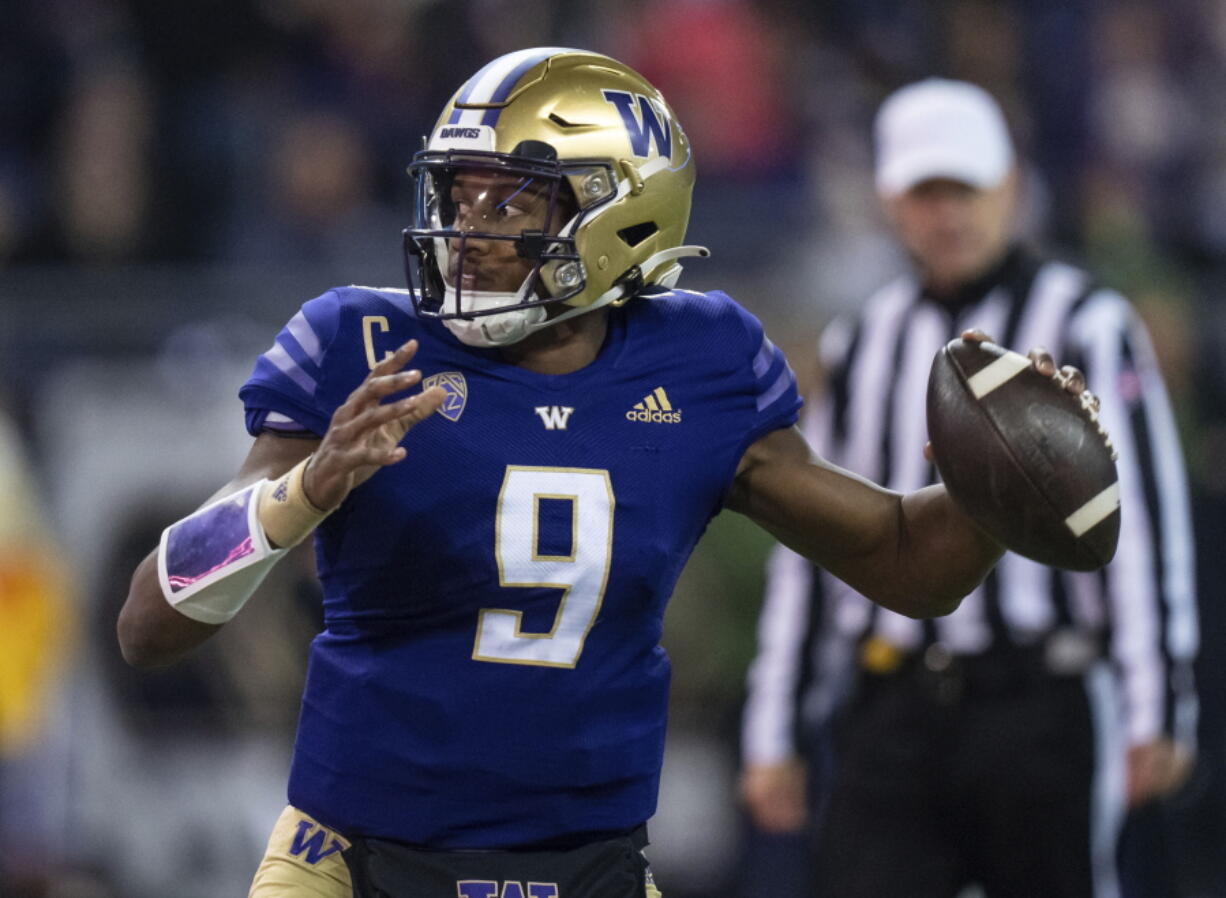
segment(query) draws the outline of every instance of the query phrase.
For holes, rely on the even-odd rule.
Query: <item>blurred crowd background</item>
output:
[[[320,624],[308,552],[283,565],[242,617],[183,666],[151,676],[124,668],[112,632],[130,572],[167,522],[187,512],[233,472],[248,445],[236,392],[255,358],[302,301],[338,283],[403,286],[399,230],[409,222],[407,163],[448,96],[490,57],[531,45],[580,46],[612,54],[639,69],[669,97],[694,145],[699,174],[689,241],[711,246],[713,259],[690,265],[685,286],[725,289],[758,315],[804,377],[821,324],[883,282],[903,263],[882,225],[871,184],[870,120],[877,104],[894,87],[934,73],[978,82],[1001,99],[1025,158],[1025,231],[1036,241],[1092,268],[1138,303],[1151,326],[1177,407],[1194,484],[1205,649],[1201,661],[1202,761],[1188,786],[1160,810],[1179,895],[1226,896],[1226,680],[1219,672],[1226,626],[1219,600],[1226,562],[1226,89],[1226,5],[1216,0],[956,0],[61,0],[8,0],[0,5],[0,642],[0,896],[184,898],[243,894],[281,805],[307,641]],[[668,644],[676,665],[674,715],[652,860],[670,898],[755,895],[734,793],[739,707],[758,605],[765,537],[725,515],[715,523],[683,580],[669,617]]]

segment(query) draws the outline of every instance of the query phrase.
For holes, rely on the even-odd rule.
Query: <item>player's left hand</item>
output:
[[[1127,763],[1127,801],[1131,809],[1173,793],[1186,781],[1192,770],[1193,762],[1189,752],[1170,739],[1163,737],[1151,742],[1135,745],[1129,749]]]
[[[1056,381],[1065,390],[1080,399],[1084,407],[1096,413],[1100,407],[1100,399],[1088,390],[1085,375],[1076,367],[1067,365],[1058,367],[1051,353],[1044,347],[1033,347],[1027,354],[1033,366],[1039,373]],[[962,339],[971,342],[995,342],[991,336],[978,329],[967,329],[960,334]],[[930,462],[935,460],[929,443],[924,446],[924,458]]]
[[[402,370],[417,352],[419,342],[413,338],[375,366],[367,377],[335,412],[320,444],[313,454],[303,476],[303,488],[310,502],[320,509],[329,510],[338,507],[351,490],[368,479],[381,468],[400,462],[408,453],[400,443],[412,427],[435,412],[446,398],[446,392],[438,386],[398,399],[392,398],[419,384],[423,376],[419,370]]]

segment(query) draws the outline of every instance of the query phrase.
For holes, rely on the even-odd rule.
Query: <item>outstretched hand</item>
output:
[[[1026,353],[1036,371],[1045,376],[1053,379],[1067,392],[1079,398],[1084,407],[1096,414],[1100,406],[1100,401],[1097,396],[1088,391],[1084,373],[1074,366],[1058,367],[1051,353],[1044,347],[1033,347]],[[978,329],[967,329],[960,334],[962,339],[973,343],[995,342],[991,336]],[[924,448],[924,458],[930,462],[934,461],[931,444],[927,443]]]
[[[446,392],[438,386],[389,402],[383,401],[416,386],[423,376],[419,370],[402,370],[418,351],[418,341],[410,340],[373,368],[367,377],[335,412],[328,429],[305,470],[303,487],[310,502],[325,512],[339,506],[350,491],[371,477],[379,469],[403,460],[407,453],[400,443],[411,428],[435,412],[446,398]]]

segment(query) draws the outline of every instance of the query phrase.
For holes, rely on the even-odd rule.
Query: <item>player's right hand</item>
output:
[[[410,340],[374,367],[367,377],[335,412],[326,433],[304,472],[303,487],[310,502],[324,512],[338,507],[352,489],[369,479],[378,469],[402,461],[408,453],[399,443],[413,426],[435,412],[446,397],[446,392],[438,386],[394,401],[383,401],[415,386],[422,378],[420,370],[402,370],[418,350],[417,340]]]
[[[1064,390],[1082,399],[1083,406],[1097,414],[1100,407],[1100,400],[1096,395],[1088,391],[1085,374],[1075,367],[1067,365],[1059,368],[1049,351],[1041,347],[1033,347],[1027,354],[1038,372],[1057,381]],[[961,334],[962,339],[977,343],[987,342],[994,343],[993,337],[978,329],[966,329]],[[931,463],[936,462],[930,442],[925,444],[923,451],[924,458]]]

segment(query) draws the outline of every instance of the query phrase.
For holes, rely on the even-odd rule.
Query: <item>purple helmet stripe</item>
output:
[[[531,55],[526,58],[508,74],[504,78],[493,92],[488,102],[502,102],[507,98],[523,75],[530,69],[556,53],[556,49],[550,48],[538,54]],[[481,124],[491,126],[496,125],[501,109],[491,109],[486,111]]]
[[[488,70],[499,64],[500,58],[488,63],[466,82],[455,102],[456,106],[448,120],[448,124],[457,124],[462,113],[459,105],[468,101],[476,87]]]

